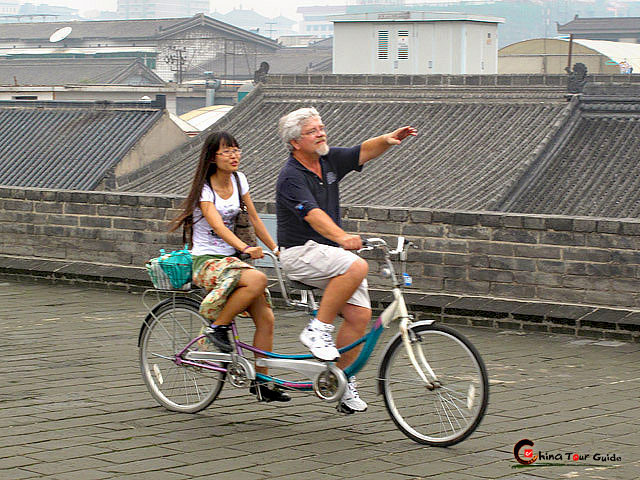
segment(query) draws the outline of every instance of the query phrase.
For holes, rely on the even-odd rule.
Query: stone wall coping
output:
[[[344,204],[342,207],[343,217],[348,217],[351,212],[358,212],[358,215],[369,214],[377,215],[381,212],[398,213],[408,213],[410,221],[417,223],[439,223],[469,226],[475,225],[496,227],[527,228],[527,223],[517,220],[534,219],[545,221],[541,224],[536,223],[535,230],[548,228],[556,230],[573,231],[598,231],[598,222],[609,225],[606,230],[611,233],[611,224],[640,225],[640,218],[620,218],[516,213],[493,211],[471,211],[444,209],[374,206],[357,204]],[[0,186],[0,199],[13,200],[23,200],[115,205],[156,207],[161,208],[177,208],[184,199],[185,196],[149,193],[97,191],[85,191],[6,186]],[[274,212],[275,202],[254,201],[260,213]],[[630,235],[640,235],[640,229],[626,229],[624,233]],[[583,230],[590,227],[594,230]]]
[[[474,74],[457,75],[449,74],[433,74],[427,75],[405,74],[272,74],[266,77],[266,84],[275,86],[294,85],[331,85],[335,86],[356,85],[412,86],[475,87],[484,88],[494,86],[501,87],[510,86],[519,88],[534,86],[564,87],[567,83],[568,75],[564,74],[492,74],[488,75]],[[621,74],[591,74],[587,76],[587,82],[614,83],[626,84],[635,81],[640,81],[632,76]]]
[[[564,333],[572,333],[577,336],[599,336],[640,341],[640,309],[602,307],[601,306],[513,299],[473,295],[415,292],[408,290],[405,295],[409,310],[418,319],[436,318],[443,321],[476,325],[480,317],[483,322],[492,321],[495,325],[481,325],[520,330],[536,329],[551,332],[561,327]],[[0,255],[0,276],[45,280],[49,282],[76,283],[134,291],[142,291],[152,287],[145,268],[103,264],[4,255]],[[391,292],[375,288],[370,290],[374,310],[381,311],[391,300]],[[279,287],[270,288],[278,304],[282,304]]]

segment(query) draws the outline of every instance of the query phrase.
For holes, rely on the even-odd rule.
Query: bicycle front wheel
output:
[[[488,378],[485,366],[475,347],[460,333],[446,326],[418,324],[411,327],[409,336],[414,358],[430,384],[425,383],[412,363],[401,335],[392,340],[383,358],[379,372],[379,387],[384,396],[385,406],[395,424],[406,436],[419,443],[443,447],[455,444],[465,439],[477,428],[485,413],[488,402]]]
[[[176,355],[182,351],[191,340],[197,337],[208,322],[199,314],[197,302],[179,298],[165,301],[157,307],[147,317],[141,333],[139,354],[142,376],[149,391],[156,401],[169,410],[186,413],[195,413],[209,406],[217,397],[223,387],[226,373],[182,364],[176,361]],[[204,349],[211,350],[215,348],[208,342],[196,342],[188,350],[195,351]]]

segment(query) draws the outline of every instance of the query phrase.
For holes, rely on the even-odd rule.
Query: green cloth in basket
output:
[[[146,264],[147,271],[155,287],[159,289],[179,289],[191,281],[192,275],[192,256],[185,244],[185,249],[165,253],[164,249],[160,250],[161,255],[150,260]]]

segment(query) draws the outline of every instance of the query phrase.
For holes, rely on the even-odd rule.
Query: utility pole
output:
[[[186,61],[186,47],[169,46],[169,50],[173,52],[165,57],[165,62],[171,65],[171,71],[178,72],[178,84],[181,84],[183,75],[184,65]]]

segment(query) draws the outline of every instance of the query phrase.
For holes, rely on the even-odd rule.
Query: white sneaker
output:
[[[367,410],[367,404],[360,398],[356,386],[357,388],[356,377],[350,377],[344,394],[337,408],[337,410],[343,413],[351,414],[357,412],[363,412]]]
[[[330,324],[325,324],[319,328],[312,326],[310,323],[300,334],[300,341],[310,350],[314,357],[324,361],[334,361],[338,359],[340,355],[333,341],[332,334],[334,326]]]

